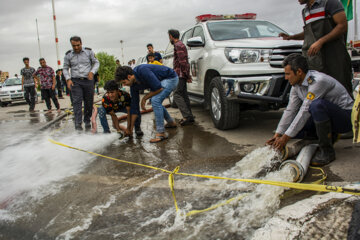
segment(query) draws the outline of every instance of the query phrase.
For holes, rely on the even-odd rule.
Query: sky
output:
[[[59,57],[62,64],[66,52],[72,48],[69,41],[71,36],[77,35],[82,38],[83,47],[91,47],[95,53],[102,51],[114,56],[123,63],[120,40],[123,40],[124,62],[126,63],[132,58],[136,59],[147,54],[146,44],[153,43],[155,51],[165,50],[169,42],[167,33],[168,29],[173,28],[181,31],[195,24],[195,17],[202,14],[218,14],[257,13],[257,19],[267,20],[279,26],[287,32],[296,33],[302,31],[303,23],[301,17],[302,6],[295,0],[185,0],[179,1],[169,0],[146,1],[142,0],[55,0],[55,6],[59,44]],[[20,71],[23,66],[22,57],[30,57],[30,65],[36,68],[40,65],[38,61],[40,57],[36,26],[36,18],[38,23],[41,54],[46,60],[48,65],[57,70],[57,63],[52,6],[51,0],[0,0],[0,70],[7,72],[12,76]],[[349,21],[349,38],[353,38],[353,21]],[[359,14],[360,0],[356,0]]]

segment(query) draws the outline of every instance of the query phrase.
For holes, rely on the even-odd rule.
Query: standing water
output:
[[[175,176],[175,192],[180,210],[176,213],[171,193],[168,184],[168,174],[91,155],[86,153],[52,144],[48,139],[51,132],[43,132],[42,134],[28,137],[26,141],[17,141],[22,135],[11,135],[5,136],[7,144],[1,147],[0,158],[0,239],[247,239],[270,218],[279,207],[281,195],[285,188],[231,181]],[[157,144],[148,144],[154,126],[150,124],[144,127],[145,136],[141,139],[128,139],[118,140],[117,134],[72,134],[72,125],[51,137],[57,141],[72,146],[116,158],[171,170],[180,165],[180,172],[194,173],[235,178],[260,178],[279,181],[291,181],[290,170],[272,171],[274,165],[278,164],[276,153],[268,147],[259,148],[242,158],[239,149],[222,138],[201,130],[196,126],[173,130],[168,141]],[[186,213],[192,210],[201,210],[223,202],[234,197],[241,199],[212,210],[186,217]]]

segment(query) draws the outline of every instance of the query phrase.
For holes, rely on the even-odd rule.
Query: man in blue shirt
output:
[[[172,69],[164,66],[148,64],[144,64],[138,66],[133,69],[127,66],[117,68],[115,75],[115,80],[126,86],[130,86],[130,90],[132,99],[131,104],[131,128],[130,132],[132,132],[137,117],[140,116],[139,101],[140,101],[139,92],[145,89],[150,89],[150,92],[143,97],[141,101],[141,109],[146,110],[145,105],[147,100],[151,98],[151,102],[154,112],[157,132],[155,137],[149,141],[152,143],[156,143],[167,139],[165,132],[165,128],[172,128],[176,127],[175,121],[171,117],[162,103],[176,87],[178,83],[178,76]],[[168,122],[164,127],[164,118]]]

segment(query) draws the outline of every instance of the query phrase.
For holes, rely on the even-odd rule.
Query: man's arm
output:
[[[118,131],[116,132],[120,132],[121,130],[119,125],[119,121],[114,111],[112,111],[109,113],[111,116],[114,128]]]
[[[71,87],[73,86],[73,83],[70,77],[69,71],[70,65],[70,60],[68,56],[69,53],[67,53],[64,58],[63,71],[64,78],[65,78],[68,89],[71,91]]]
[[[22,92],[24,89],[24,76],[22,74]]]
[[[131,130],[131,118],[130,107],[126,107],[127,113],[127,128],[125,134],[126,135],[131,136],[132,131]]]
[[[289,35],[284,33],[280,33],[279,36],[280,37],[281,37],[285,40],[304,40],[304,32],[300,32],[300,33],[293,35]]]
[[[141,109],[146,110],[146,109],[145,105],[147,100],[156,95],[160,93],[163,89],[164,88],[161,88],[155,91],[152,91],[147,94],[142,98],[141,103]]]
[[[346,16],[344,10],[333,15],[332,18],[334,21],[336,25],[331,32],[330,32],[319,39],[314,43],[311,45],[308,51],[308,55],[311,56],[316,55],[320,50],[324,44],[331,41],[339,38],[347,32],[347,21]]]
[[[100,64],[93,51],[91,51],[90,57],[91,59],[91,63],[92,61],[93,65],[90,72],[89,71],[88,78],[89,80],[93,80],[93,78],[94,74],[98,71]]]
[[[52,90],[55,90],[56,82],[55,74],[54,76],[53,74],[52,81],[53,79]]]

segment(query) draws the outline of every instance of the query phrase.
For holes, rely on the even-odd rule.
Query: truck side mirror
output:
[[[205,44],[201,37],[200,36],[196,36],[198,37],[195,37],[188,39],[187,44],[188,47],[201,47],[205,46]]]

